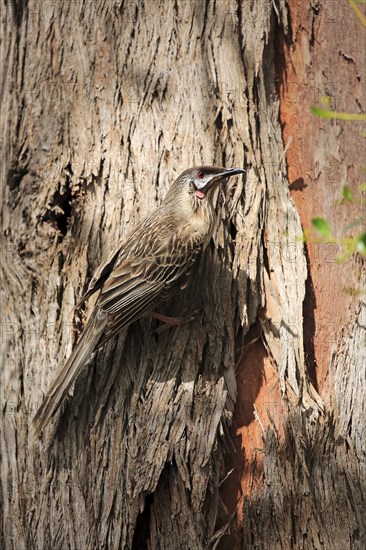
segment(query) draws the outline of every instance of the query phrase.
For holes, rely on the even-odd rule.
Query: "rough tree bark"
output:
[[[3,70],[1,155],[2,163],[2,336],[1,405],[1,506],[0,545],[8,549],[167,548],[362,548],[364,533],[365,444],[360,435],[364,422],[362,403],[364,368],[361,356],[365,309],[357,297],[347,298],[353,315],[343,316],[336,329],[343,329],[336,346],[322,355],[322,368],[332,357],[328,385],[319,385],[316,375],[318,351],[309,341],[320,336],[310,301],[309,272],[301,236],[299,196],[290,196],[284,141],[288,144],[287,159],[291,168],[291,145],[279,99],[286,103],[286,66],[295,60],[297,32],[310,12],[315,20],[318,13],[284,0],[248,2],[161,1],[14,1],[3,4],[1,58]],[[204,163],[246,167],[247,177],[218,198],[220,221],[195,286],[165,306],[165,312],[176,313],[188,307],[202,306],[201,320],[155,335],[156,323],[143,318],[108,345],[82,373],[67,404],[40,441],[34,440],[30,421],[52,379],[69,354],[92,305],[88,303],[83,316],[71,314],[92,273],[116,241],[161,200],[173,179],[186,167]],[[325,137],[318,154],[325,159],[328,144]],[[340,123],[333,124],[335,137],[346,131]],[[307,152],[296,165],[301,175]],[[346,154],[339,148],[338,157],[341,164]],[[295,139],[303,128],[294,125]]]

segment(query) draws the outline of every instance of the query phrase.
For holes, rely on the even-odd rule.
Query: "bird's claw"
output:
[[[153,334],[160,334],[164,332],[168,329],[173,327],[178,326],[197,320],[197,319],[202,311],[202,308],[198,308],[188,315],[181,317],[171,317],[163,315],[153,312],[149,312],[148,315],[153,318],[155,318],[165,323],[153,331]]]

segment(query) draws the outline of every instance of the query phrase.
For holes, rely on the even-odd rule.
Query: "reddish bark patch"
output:
[[[341,254],[340,246],[332,242],[321,242],[312,230],[311,221],[312,217],[324,217],[329,221],[333,234],[338,237],[342,235],[344,227],[362,214],[361,194],[359,187],[362,179],[360,149],[364,144],[359,137],[359,147],[351,147],[355,142],[355,133],[360,134],[362,129],[359,123],[326,120],[313,115],[309,110],[312,105],[353,113],[361,112],[361,105],[365,106],[365,92],[361,85],[365,80],[366,72],[362,57],[362,50],[355,36],[360,30],[360,24],[346,2],[331,2],[313,5],[297,0],[289,0],[292,35],[290,42],[281,41],[279,48],[285,53],[277,68],[281,104],[280,110],[284,141],[289,146],[286,153],[290,190],[299,212],[304,229],[310,230],[312,235],[307,245],[309,276],[304,307],[304,325],[305,351],[309,376],[324,398],[329,399],[327,379],[331,354],[338,340],[339,332],[352,317],[355,301],[351,290],[357,291],[360,286],[359,272],[355,258],[341,264],[336,261]],[[341,201],[341,189],[344,184],[349,185],[357,199],[354,203]],[[342,52],[346,52],[350,61],[346,61]]]
[[[282,425],[284,412],[278,382],[278,377],[255,327],[251,328],[245,340],[242,356],[237,367],[237,389],[238,393],[231,435],[236,451],[227,455],[225,467],[227,471],[233,470],[222,486],[221,497],[226,508],[228,518],[236,512],[236,517],[232,523],[231,534],[226,536],[219,548],[240,548],[240,539],[238,534],[242,528],[244,499],[261,490],[264,478],[263,432],[268,426],[275,427],[279,434],[283,435]]]

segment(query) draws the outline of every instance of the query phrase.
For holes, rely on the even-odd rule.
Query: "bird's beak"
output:
[[[224,169],[220,172],[217,174],[213,175],[213,176],[209,181],[205,187],[206,189],[214,186],[218,183],[225,179],[227,179],[233,176],[247,172],[243,169],[239,168],[231,168],[229,169]]]
[[[222,173],[217,176],[220,178],[226,178],[239,174],[247,172],[243,169],[239,168],[231,168],[229,169],[225,169]]]

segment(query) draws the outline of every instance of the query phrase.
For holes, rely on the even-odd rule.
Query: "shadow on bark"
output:
[[[244,516],[243,525],[235,523],[230,533],[221,540],[220,550],[236,547],[245,549],[258,548],[284,549],[297,548],[349,548],[360,549],[365,547],[366,524],[364,514],[366,489],[365,464],[354,461],[354,452],[346,440],[336,435],[334,420],[329,415],[324,421],[323,425],[310,425],[306,413],[292,411],[287,420],[285,428],[285,437],[282,441],[273,429],[268,428],[264,437],[264,452],[266,457],[262,489],[245,500],[243,512]],[[341,509],[342,522],[339,521]],[[357,510],[353,507],[357,502]]]
[[[218,511],[220,478],[225,476],[221,458],[222,446],[229,450],[234,448],[228,428],[232,417],[236,395],[235,364],[242,353],[243,329],[238,329],[235,292],[236,286],[231,269],[213,246],[207,249],[196,280],[193,285],[159,308],[159,312],[175,316],[186,310],[203,309],[200,317],[191,323],[169,329],[161,334],[155,332],[160,322],[145,318],[133,324],[122,334],[108,344],[82,372],[68,401],[48,437],[47,453],[42,452],[43,467],[37,472],[41,480],[45,471],[53,470],[52,477],[57,480],[72,461],[74,471],[84,487],[93,487],[93,480],[99,480],[96,489],[102,501],[107,498],[117,502],[129,531],[128,539],[138,546],[143,532],[151,537],[153,548],[158,525],[167,525],[166,518],[174,516],[174,509],[186,502],[186,518],[193,545],[200,539],[205,546],[214,534]],[[98,517],[91,540],[105,540],[102,532],[108,522],[103,516],[107,508],[100,503],[92,513]],[[251,372],[257,381],[251,388],[251,398],[254,402],[262,382],[262,372]],[[107,480],[107,464],[114,464],[112,477]],[[241,270],[239,278],[244,279],[248,276]],[[192,508],[196,514],[193,522]]]

